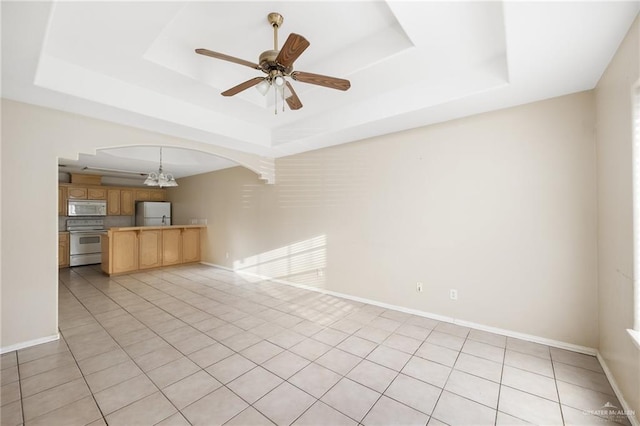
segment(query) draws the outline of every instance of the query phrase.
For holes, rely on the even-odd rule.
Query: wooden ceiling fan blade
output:
[[[255,63],[234,57],[224,54],[206,49],[199,48],[201,49],[195,49],[196,53],[214,58],[219,59],[238,64],[250,67],[256,69],[260,69],[259,65]]]
[[[348,90],[351,86],[349,80],[343,79],[305,72],[296,71],[290,74],[294,80],[302,82],[321,86],[344,91]]]
[[[239,84],[221,93],[224,96],[233,96],[238,93],[243,91],[258,84],[265,79],[263,77],[256,77],[254,78]]]
[[[290,93],[290,96],[289,96],[285,99],[288,105],[291,110],[297,110],[301,108],[303,106],[299,98],[294,90],[292,85],[287,81],[286,83],[286,87]]]
[[[308,48],[310,44],[303,36],[293,33],[291,33],[280,50],[280,51],[275,61],[279,64],[286,68],[290,68],[295,60]]]

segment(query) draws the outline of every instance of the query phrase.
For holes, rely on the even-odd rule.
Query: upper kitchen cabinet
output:
[[[92,200],[107,200],[107,189],[105,188],[98,188],[91,187],[87,188],[87,199]]]
[[[108,189],[107,208],[108,215],[117,215],[130,216],[134,215],[134,189],[125,189],[111,188]]]
[[[96,185],[98,186],[102,184],[102,178],[100,175],[86,174],[70,173],[71,183],[79,185]]]
[[[162,189],[135,189],[135,201],[166,201],[166,190]]]
[[[106,192],[108,193],[107,202],[107,215],[121,215],[121,189],[110,189]]]
[[[58,187],[58,216],[67,216],[67,200],[72,199],[107,200],[107,215],[133,216],[135,213],[135,201],[167,201],[167,193],[166,189],[160,189],[125,187],[96,186],[61,183]]]
[[[150,201],[151,199],[151,194],[150,196],[151,190],[149,189],[136,189],[135,192],[135,200],[138,201]]]
[[[135,211],[134,189],[120,189],[120,215],[130,216],[134,215]]]
[[[100,200],[107,200],[107,187],[94,187],[78,186],[72,185],[67,187],[68,199],[77,199]]]
[[[166,201],[167,197],[166,190],[162,189],[153,189],[155,190],[151,190],[151,201]]]
[[[88,192],[86,187],[75,187],[69,186],[67,189],[67,195],[68,199],[87,199]]]

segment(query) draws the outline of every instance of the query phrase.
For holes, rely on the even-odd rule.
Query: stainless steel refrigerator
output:
[[[164,226],[171,225],[171,202],[156,202],[138,201],[136,204],[136,213],[135,226]]]

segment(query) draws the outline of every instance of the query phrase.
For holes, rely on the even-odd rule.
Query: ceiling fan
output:
[[[289,77],[296,81],[330,88],[345,91],[350,88],[350,81],[328,76],[293,70],[293,62],[309,47],[310,43],[301,35],[291,33],[280,50],[278,50],[278,30],[283,22],[283,16],[278,13],[270,13],[267,18],[274,31],[274,50],[266,50],[260,54],[258,64],[206,49],[195,49],[196,53],[250,67],[265,73],[266,77],[256,77],[239,84],[221,93],[224,96],[233,96],[255,85],[264,96],[271,87],[275,87],[276,109],[277,114],[277,100],[280,94],[291,110],[298,110],[303,106],[291,84],[285,77]]]

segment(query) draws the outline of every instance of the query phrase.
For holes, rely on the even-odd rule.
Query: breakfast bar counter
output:
[[[121,274],[173,265],[199,262],[201,250],[201,232],[205,225],[170,225],[168,226],[119,227],[110,228],[102,236],[102,271],[109,276]]]

